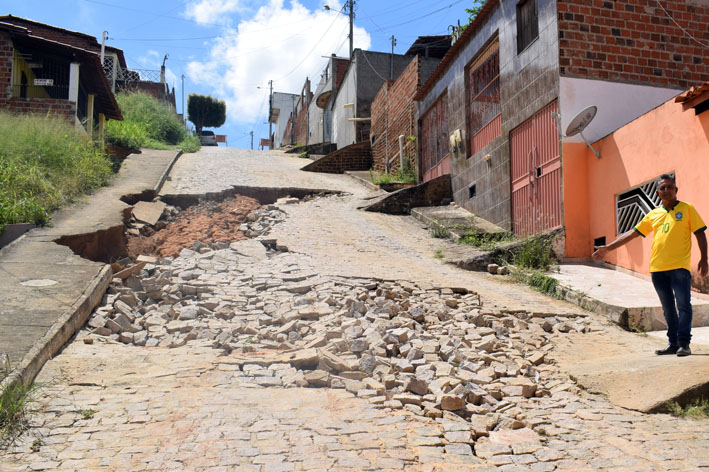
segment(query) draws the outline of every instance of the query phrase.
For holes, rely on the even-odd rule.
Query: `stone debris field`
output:
[[[709,428],[706,423],[674,418],[668,415],[645,415],[615,407],[600,396],[581,390],[554,362],[554,339],[604,329],[593,316],[578,313],[488,309],[475,291],[412,281],[322,275],[307,254],[293,252],[268,237],[268,228],[287,220],[281,206],[299,204],[291,198],[250,212],[238,231],[255,238],[231,242],[198,242],[173,257],[143,257],[116,274],[102,302],[79,334],[40,374],[39,411],[32,417],[33,428],[0,458],[0,470],[123,470],[270,471],[329,470],[495,471],[612,470],[621,471],[698,470],[709,467]]]

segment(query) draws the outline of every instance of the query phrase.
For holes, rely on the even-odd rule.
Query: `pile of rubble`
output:
[[[525,425],[515,404],[531,397],[546,396],[571,387],[546,372],[556,370],[548,364],[549,337],[555,333],[590,331],[592,321],[584,316],[521,312],[494,312],[483,308],[477,295],[464,289],[427,287],[405,281],[389,281],[320,276],[307,268],[308,256],[286,252],[272,240],[241,240],[219,250],[199,243],[174,258],[144,258],[139,264],[115,277],[103,302],[87,323],[93,334],[136,346],[173,348],[190,344],[208,345],[225,351],[244,373],[254,377],[259,385],[292,387],[297,386],[344,388],[382,407],[401,408],[433,418],[451,414],[480,421],[481,434],[494,426],[489,415],[505,414],[511,428]]]
[[[217,249],[227,248],[230,242],[260,236],[267,233],[273,225],[283,220],[285,214],[275,205],[263,206],[253,198],[238,195],[219,202],[206,200],[183,210],[177,207],[169,205],[157,199],[151,202],[139,202],[132,208],[131,217],[126,226],[127,251],[130,257],[135,258],[139,255],[149,255],[163,257],[173,257],[178,255],[183,248],[193,246],[198,243]],[[290,203],[300,201],[292,198],[284,198],[278,203]]]

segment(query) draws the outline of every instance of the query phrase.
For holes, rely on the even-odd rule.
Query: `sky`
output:
[[[348,21],[346,0],[148,0],[0,0],[0,15],[8,14],[95,36],[100,43],[103,30],[108,32],[107,45],[123,49],[129,69],[159,70],[165,56],[168,84],[175,89],[178,114],[183,110],[183,79],[185,106],[189,93],[210,95],[227,103],[227,122],[215,132],[226,135],[229,147],[250,148],[252,130],[256,149],[260,138],[268,138],[268,109],[269,81],[273,81],[273,92],[300,93],[307,77],[311,79],[313,93],[330,54],[348,57]],[[404,54],[419,35],[447,34],[451,25],[468,22],[465,9],[471,6],[473,0],[355,0],[354,48],[391,53],[391,36],[395,37],[394,53]]]

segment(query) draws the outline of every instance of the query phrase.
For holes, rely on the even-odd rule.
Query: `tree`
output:
[[[188,115],[188,120],[192,122],[195,126],[197,135],[202,135],[202,127],[219,127],[224,124],[226,117],[226,105],[223,100],[219,100],[209,96],[194,94],[190,94],[188,98],[188,105],[187,109]]]
[[[468,15],[468,23],[463,27],[463,31],[469,25],[473,22],[482,9],[485,4],[487,0],[474,0],[472,8],[466,8],[465,11]]]

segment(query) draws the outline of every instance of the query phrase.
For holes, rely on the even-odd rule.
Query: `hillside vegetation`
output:
[[[150,95],[139,92],[131,92],[127,93],[117,93],[116,98],[121,110],[124,120],[120,121],[111,120],[106,125],[106,143],[132,148],[171,149],[176,148],[181,149],[185,152],[195,152],[200,148],[198,136],[190,136],[173,110]]]
[[[107,183],[112,173],[112,163],[102,151],[78,129],[60,118],[40,116],[19,116],[0,112],[0,189],[0,233],[6,224],[25,222],[40,224],[46,223],[52,211]]]

